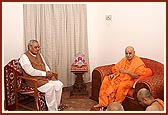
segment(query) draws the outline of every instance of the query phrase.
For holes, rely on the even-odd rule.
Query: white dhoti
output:
[[[45,93],[45,97],[47,106],[49,111],[58,111],[58,106],[60,105],[62,93],[63,84],[62,82],[58,80],[52,81],[50,80],[49,82],[39,87],[38,90]]]

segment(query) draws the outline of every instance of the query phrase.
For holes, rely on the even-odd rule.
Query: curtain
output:
[[[38,40],[41,46],[41,52],[43,55],[47,63],[52,71],[57,71],[58,73],[59,79],[63,82],[65,87],[73,85],[76,77],[70,70],[71,69],[71,65],[73,62],[74,55],[80,52],[86,55],[86,60],[89,66],[88,44],[87,31],[87,18],[86,5],[84,4],[25,4],[23,5],[24,23],[24,31],[25,47],[25,51],[27,48],[27,44],[30,39],[34,39]],[[86,82],[90,80],[89,74],[90,72],[89,70],[88,72],[84,74],[84,81]]]

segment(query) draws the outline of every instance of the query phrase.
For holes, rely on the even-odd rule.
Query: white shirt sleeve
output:
[[[33,68],[30,61],[29,61],[28,57],[24,54],[20,57],[20,60],[19,61],[22,67],[26,73],[32,76],[46,76],[46,72],[44,71],[38,70]],[[47,66],[46,68],[48,72],[49,67]],[[43,59],[44,63],[46,64],[44,65],[47,65],[45,61],[44,61],[44,57]]]

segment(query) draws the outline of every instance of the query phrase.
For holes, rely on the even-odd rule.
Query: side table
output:
[[[73,90],[70,92],[70,96],[79,96],[88,95],[88,91],[86,91],[86,84],[84,82],[83,78],[83,74],[88,71],[88,69],[87,65],[83,65],[80,67],[76,66],[78,65],[73,65],[73,63],[71,67],[71,72],[73,72],[76,76],[75,82],[73,86]]]

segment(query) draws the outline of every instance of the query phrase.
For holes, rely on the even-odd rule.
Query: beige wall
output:
[[[162,63],[165,63],[164,56],[164,50],[166,42],[165,43],[166,25],[166,2],[148,3],[149,2],[142,3],[134,2],[136,3],[126,2],[127,3],[119,2],[120,3],[114,2],[108,3],[86,3],[88,11],[87,14],[88,20],[88,24],[89,54],[91,71],[98,65],[110,64],[119,61],[124,55],[124,48],[128,45],[134,45],[137,55],[154,59]],[[17,2],[15,3],[7,3],[3,2],[2,5],[3,33],[3,65],[6,65],[10,60],[14,58],[18,58],[23,52],[24,47],[23,42],[23,8],[22,3]],[[112,15],[112,20],[110,21],[105,20],[105,15],[109,15],[108,14]]]
[[[124,50],[126,46],[131,45],[135,47],[136,54],[139,56],[150,58],[158,61],[165,64],[164,54],[166,45],[165,39],[166,40],[166,3],[149,3],[147,2],[143,3],[134,2],[136,3],[128,2],[124,3],[122,2],[116,3],[118,2],[112,2],[110,3],[92,3],[88,4],[88,26],[89,48],[90,60],[91,72],[96,66],[114,63],[120,60],[124,55]],[[110,21],[105,20],[105,15],[112,15],[112,20]]]
[[[2,30],[2,39],[3,57],[2,57],[4,61],[2,61],[4,66],[5,65],[12,59],[17,58],[23,53],[23,5],[21,4],[9,2],[10,3],[2,3],[2,25],[3,29]]]

